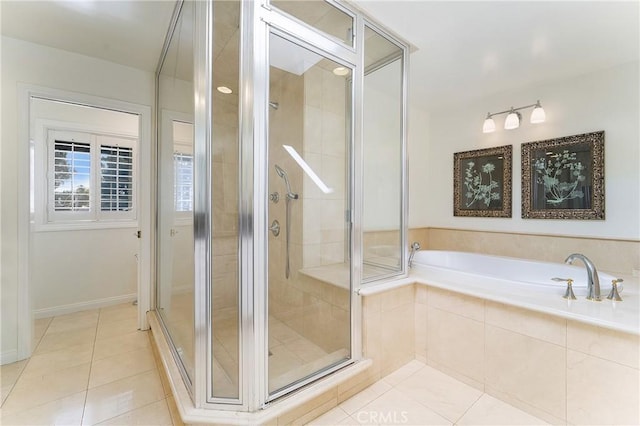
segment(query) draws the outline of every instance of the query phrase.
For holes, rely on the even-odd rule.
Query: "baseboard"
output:
[[[10,364],[11,363],[16,362],[18,359],[17,353],[18,354],[17,350],[13,350],[2,352],[0,354],[0,365]]]
[[[109,306],[117,304],[131,302],[137,299],[137,293],[132,293],[126,295],[109,297],[105,298],[71,304],[57,306],[53,307],[34,310],[33,313],[35,319],[45,318],[98,308]]]

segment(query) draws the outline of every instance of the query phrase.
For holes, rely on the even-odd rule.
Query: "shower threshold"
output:
[[[287,396],[270,403],[263,409],[252,412],[196,408],[193,403],[160,326],[159,320],[155,311],[151,311],[147,314],[153,338],[152,340],[163,368],[160,374],[165,374],[182,420],[186,424],[255,425],[260,424],[291,423],[313,412],[314,418],[336,405],[328,403],[334,399],[340,400],[346,398],[369,384],[367,380],[367,371],[372,365],[372,361],[367,359],[358,361],[300,389]]]

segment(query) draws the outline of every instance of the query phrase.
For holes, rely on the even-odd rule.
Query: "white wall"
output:
[[[430,204],[432,201],[425,192],[427,190],[428,168],[425,161],[428,157],[428,133],[430,120],[430,116],[428,112],[416,106],[410,102],[409,105],[407,145],[408,189],[409,194],[408,207],[408,216],[409,228],[416,228],[429,226],[428,218],[426,213]]]
[[[1,177],[2,187],[1,224],[2,246],[1,261],[2,265],[1,288],[1,328],[2,334],[0,351],[3,363],[16,356],[17,340],[18,248],[18,172],[19,144],[27,142],[18,139],[18,128],[19,120],[28,118],[19,116],[18,84],[23,83],[76,92],[150,106],[153,102],[154,84],[153,74],[101,60],[9,38],[2,37],[2,117],[2,152]]]
[[[396,230],[400,227],[400,193],[399,184],[401,177],[401,118],[402,76],[401,61],[398,60],[364,76],[364,81],[363,128],[364,148],[364,187],[363,226],[365,231]]]
[[[118,228],[104,229],[73,229],[73,223],[62,229],[51,229],[48,225],[45,179],[48,168],[46,147],[47,139],[46,128],[51,125],[63,128],[77,129],[79,125],[82,130],[138,138],[139,121],[136,115],[37,99],[33,99],[30,106],[30,137],[35,146],[35,198],[30,251],[30,286],[33,309],[36,317],[47,317],[77,310],[94,308],[98,305],[133,300],[137,289],[137,259],[139,241],[134,234],[139,224],[137,219],[121,224]],[[136,170],[136,179],[141,175]]]
[[[136,228],[117,228],[111,229],[37,232],[32,236],[30,286],[33,310],[36,317],[46,317],[83,309],[94,308],[100,304],[119,303],[135,299],[137,279],[137,262],[135,256],[138,251],[138,241],[134,234]]]
[[[427,152],[418,158],[411,152],[411,169],[424,168],[426,173],[422,182],[413,182],[412,199],[419,197],[421,202],[411,202],[413,225],[419,216],[419,222],[427,226],[466,229],[630,239],[640,239],[640,195],[639,68],[636,62],[564,80],[547,82],[503,93],[447,111],[434,112],[430,115]],[[598,221],[521,219],[521,143],[591,132],[605,130],[605,196],[606,220]],[[453,152],[513,144],[513,218],[470,218],[453,216]],[[484,135],[481,130],[486,113],[534,103],[539,98],[548,116],[545,123],[533,125],[528,122],[529,110],[524,111],[522,127],[509,131],[503,130],[504,116],[496,117],[497,132]]]

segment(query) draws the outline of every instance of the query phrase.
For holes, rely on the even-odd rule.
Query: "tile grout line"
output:
[[[156,401],[151,402],[142,406],[135,408],[108,418],[103,420],[98,423],[94,425],[97,426],[114,419],[115,418],[131,413],[134,411],[142,409],[159,402],[164,401],[167,407],[168,412],[170,419],[171,415],[167,400],[168,398],[165,396],[164,398]],[[173,421],[171,418],[172,422],[173,425]]]
[[[449,421],[449,419],[445,415],[441,414],[433,408],[426,404],[418,400],[411,395],[407,395],[410,399],[424,407],[425,407],[446,420]],[[451,422],[452,425],[456,425],[457,423],[485,394],[484,390],[467,408],[457,420]],[[392,387],[395,388],[399,385],[407,380],[413,376],[409,376],[400,382],[395,386]],[[425,365],[414,373],[415,375],[419,371],[427,367],[429,365],[425,364]],[[471,387],[465,383],[458,380],[448,375],[447,376],[452,378],[465,385]],[[405,394],[404,392],[400,391],[401,393]]]
[[[9,391],[4,399],[0,404],[0,408],[4,405],[11,395],[15,387],[19,381],[27,367],[31,361],[31,359],[34,355],[36,350],[43,338],[47,332],[53,320],[52,317],[42,334],[37,343],[34,347],[32,352],[30,356],[24,360],[25,364],[20,371],[16,379],[11,386]],[[21,361],[16,361],[19,362]]]
[[[486,395],[485,391],[484,393],[483,391],[474,402],[463,412],[461,416],[456,419],[456,420],[452,422],[453,425],[457,425],[460,420],[477,404],[482,397]]]
[[[93,366],[93,357],[95,350],[95,346],[97,339],[97,335],[98,329],[100,322],[100,318],[102,311],[102,307],[98,311],[98,319],[96,323],[96,331],[94,337],[91,353],[91,359],[89,367],[89,373],[87,379],[85,392],[85,396],[82,410],[81,425],[83,424],[85,415],[88,396],[90,379]]]

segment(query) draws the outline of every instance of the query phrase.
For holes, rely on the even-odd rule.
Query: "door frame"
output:
[[[356,83],[352,89],[352,99],[354,106],[349,112],[352,125],[348,132],[347,154],[349,158],[348,165],[350,170],[346,192],[353,195],[357,177],[361,174],[356,158],[361,154],[357,150],[360,145],[359,121],[361,117],[357,100],[361,99],[362,59],[355,47],[333,40],[307,24],[289,18],[276,9],[262,7],[257,3],[253,10],[256,17],[252,23],[254,60],[257,64],[254,68],[251,110],[254,118],[253,156],[250,160],[253,164],[253,192],[252,203],[247,205],[253,208],[252,216],[241,211],[241,217],[254,217],[253,230],[253,271],[253,284],[254,298],[266,302],[254,306],[254,328],[256,332],[254,344],[256,370],[265,373],[256,380],[258,392],[254,392],[253,407],[261,407],[293,392],[308,384],[361,359],[361,330],[358,319],[361,314],[359,296],[354,292],[361,282],[361,274],[359,248],[360,238],[353,238],[360,233],[360,207],[355,199],[345,196],[349,212],[347,227],[351,243],[349,254],[351,258],[350,337],[351,353],[349,358],[341,363],[320,369],[304,379],[289,384],[274,393],[269,392],[268,363],[268,299],[269,284],[268,255],[268,195],[269,123],[268,118],[269,66],[269,37],[273,34],[312,52],[353,69]],[[329,0],[329,3],[353,18],[353,27],[358,34],[363,26],[363,18],[354,11],[336,2]],[[242,159],[250,165],[249,157]]]
[[[149,327],[145,313],[151,309],[152,273],[153,268],[152,245],[152,169],[152,138],[151,127],[152,119],[150,106],[47,87],[18,83],[18,138],[20,142],[18,148],[18,267],[17,322],[17,361],[30,357],[34,348],[31,347],[33,324],[30,272],[31,231],[30,204],[31,178],[30,147],[31,97],[134,114],[138,116],[138,188],[138,229],[141,233],[139,244],[139,257],[137,279],[138,317],[138,328],[146,331]]]

